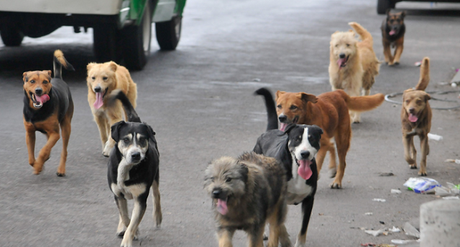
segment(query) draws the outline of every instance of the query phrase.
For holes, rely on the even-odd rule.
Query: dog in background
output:
[[[401,55],[403,51],[404,39],[405,29],[404,18],[406,14],[405,11],[393,14],[390,13],[390,9],[388,9],[386,18],[383,22],[381,26],[382,38],[383,49],[385,61],[389,66],[395,65],[399,65]],[[391,50],[391,46],[395,48],[394,55],[393,57]]]
[[[302,223],[300,231],[297,237],[296,247],[305,246],[306,242],[307,229],[310,219],[317,187],[318,174],[315,157],[320,147],[320,140],[323,133],[320,127],[315,126],[291,124],[286,127],[284,131],[278,130],[278,121],[273,97],[269,90],[265,88],[260,88],[254,93],[264,97],[268,119],[267,130],[258,139],[254,148],[254,152],[275,158],[284,165],[288,185],[287,192],[287,204],[292,204],[296,205],[301,203],[302,211]]]
[[[351,96],[369,95],[372,87],[379,72],[380,64],[373,50],[373,38],[369,32],[356,22],[350,22],[349,24],[361,38],[361,42],[357,40],[353,31],[343,32],[338,31],[332,34],[330,44],[330,54],[329,75],[330,83],[332,90],[343,89]],[[352,121],[358,123],[361,121],[360,112],[351,112]]]
[[[432,112],[428,101],[432,98],[425,91],[430,79],[429,70],[430,63],[429,58],[425,57],[422,62],[420,72],[420,78],[418,83],[414,89],[408,89],[403,92],[403,104],[401,112],[402,133],[404,149],[404,156],[411,169],[417,169],[416,158],[416,152],[413,139],[414,135],[418,135],[420,139],[421,153],[420,169],[418,174],[422,176],[427,176],[426,167],[426,159],[429,152],[428,136],[427,136],[431,129]]]
[[[111,61],[112,62],[100,63],[89,63],[87,66],[88,101],[95,121],[98,127],[102,144],[103,154],[104,156],[108,156],[115,143],[111,137],[110,127],[117,122],[123,120],[123,108],[120,102],[115,102],[112,104],[107,104],[112,91],[115,90],[121,90],[128,98],[131,104],[134,108],[136,107],[137,91],[137,87],[131,78],[129,72],[126,68]],[[124,119],[127,119],[126,114]]]
[[[232,236],[237,229],[247,231],[250,247],[263,247],[263,234],[266,221],[270,224],[270,230],[268,246],[273,247],[281,246],[286,247],[291,245],[284,223],[287,211],[286,198],[286,173],[282,165],[275,159],[251,152],[242,154],[239,158],[228,157],[222,157],[211,162],[205,172],[204,188],[212,199],[212,203],[216,221],[219,246],[232,246]]]
[[[34,169],[34,174],[38,174],[42,171],[44,163],[49,159],[51,150],[60,137],[59,131],[61,131],[63,147],[57,172],[57,176],[65,176],[65,169],[67,157],[67,148],[71,132],[71,121],[74,111],[74,107],[70,90],[67,84],[62,78],[62,67],[70,70],[74,70],[73,66],[67,62],[61,50],[56,50],[54,54],[53,66],[54,76],[52,79],[50,70],[38,71],[29,71],[23,73],[24,104],[23,113],[23,120],[26,132],[26,140],[28,151],[29,163]],[[40,151],[36,160],[34,153],[36,137],[35,133],[37,130],[47,135],[47,141],[45,145]]]
[[[122,121],[115,123],[111,128],[112,137],[116,144],[110,154],[108,165],[108,183],[110,188],[113,193],[119,212],[119,222],[117,230],[117,235],[123,238],[121,245],[123,247],[131,247],[133,239],[138,237],[138,227],[142,219],[146,209],[146,203],[150,188],[151,186],[153,194],[154,212],[153,216],[156,223],[157,227],[161,224],[162,218],[159,187],[159,154],[154,132],[148,124],[142,123],[130,102],[130,99],[121,91],[118,90],[113,93],[117,96],[111,98],[111,101],[118,99],[122,102],[127,118],[128,122]],[[128,211],[127,199],[134,199],[134,206],[130,220]],[[117,103],[108,101],[107,105]]]
[[[317,96],[301,92],[291,92],[277,91],[276,96],[276,110],[280,124],[280,130],[284,131],[289,124],[303,124],[319,126],[324,132],[320,141],[320,148],[316,157],[319,174],[327,151],[330,153],[330,162],[329,167],[333,172],[334,180],[330,186],[332,188],[341,188],[346,164],[346,157],[351,141],[351,127],[349,110],[357,112],[372,110],[382,104],[384,98],[384,94],[377,94],[370,96],[360,96],[352,97],[342,90],[339,89],[334,91],[324,93]],[[336,164],[336,150],[336,146],[339,161],[338,170]],[[335,146],[331,141],[333,138]]]

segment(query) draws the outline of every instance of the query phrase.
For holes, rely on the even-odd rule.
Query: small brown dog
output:
[[[57,49],[54,53],[53,69],[54,67],[54,77],[51,79],[51,71],[29,71],[23,73],[24,104],[23,113],[23,120],[26,131],[26,140],[28,151],[29,163],[34,169],[34,174],[38,174],[42,171],[45,161],[49,159],[51,150],[60,137],[59,131],[61,131],[63,147],[57,172],[57,176],[65,176],[65,171],[67,155],[67,146],[69,141],[71,130],[71,120],[73,115],[74,107],[70,90],[68,86],[62,78],[62,66],[70,70],[74,70],[73,66],[65,60],[63,53]],[[45,145],[40,151],[36,160],[34,154],[36,135],[34,134],[37,130],[47,135],[47,141]]]
[[[390,9],[388,9],[386,18],[381,25],[383,50],[385,61],[390,66],[399,64],[401,55],[403,51],[404,39],[405,29],[404,18],[406,14],[405,11],[393,14],[390,13]],[[393,57],[391,50],[391,46],[395,48],[394,55]]]
[[[114,62],[107,62],[105,63],[88,63],[87,69],[88,102],[99,130],[100,134],[100,138],[102,143],[103,155],[108,156],[115,143],[111,137],[110,128],[113,124],[123,120],[124,111],[120,102],[114,102],[114,104],[107,104],[112,91],[117,89],[123,92],[128,98],[133,107],[136,108],[137,91],[137,87],[131,78],[129,71],[124,67],[119,65]]]
[[[420,79],[415,89],[408,89],[403,92],[403,104],[401,112],[402,134],[403,138],[404,152],[405,159],[408,163],[411,169],[417,169],[416,158],[416,152],[413,140],[414,135],[418,135],[420,139],[421,153],[420,169],[418,174],[422,176],[427,176],[426,167],[426,159],[429,152],[428,136],[427,136],[431,129],[432,112],[428,100],[431,99],[430,95],[424,91],[428,84],[430,79],[429,70],[429,58],[425,57],[422,62],[420,72]]]
[[[268,247],[278,247],[280,242],[282,247],[292,246],[284,224],[287,208],[285,195],[287,187],[286,172],[283,167],[276,159],[251,152],[242,154],[239,158],[222,157],[213,161],[206,169],[204,187],[212,199],[213,206],[217,228],[218,245],[223,247],[232,246],[232,236],[237,229],[247,231],[250,247],[263,247],[263,234],[266,221],[270,224],[270,229]]]

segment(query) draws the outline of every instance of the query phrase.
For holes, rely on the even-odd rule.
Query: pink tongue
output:
[[[223,200],[219,199],[217,201],[217,210],[220,214],[224,215],[228,213],[227,202]]]
[[[298,169],[298,173],[303,179],[307,180],[311,177],[312,173],[312,171],[310,167],[311,163],[311,161],[309,160],[300,160],[300,165]]]
[[[102,95],[103,94],[99,92],[97,93],[96,94],[96,101],[94,102],[94,106],[97,110],[98,109],[103,105]]]
[[[346,58],[341,58],[343,59],[339,59],[337,62],[338,66],[341,67],[342,67],[342,65],[346,63]]]
[[[36,101],[42,104],[46,103],[50,98],[49,95],[45,94],[41,96],[39,96],[35,95]]]
[[[394,35],[395,33],[394,29],[393,31],[392,29],[389,33],[389,35]]]
[[[412,114],[410,114],[408,119],[410,120],[408,121],[415,122],[418,120],[417,116],[416,116]]]
[[[280,129],[281,131],[285,131],[285,130],[287,126],[287,124],[285,123],[280,123]]]

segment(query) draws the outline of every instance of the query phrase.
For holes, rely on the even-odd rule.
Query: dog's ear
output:
[[[425,102],[431,99],[431,97],[427,92],[425,95]]]
[[[318,132],[322,135],[324,133],[322,129],[321,127],[320,129],[320,127],[316,125],[312,125],[313,128],[317,129]]]
[[[87,71],[91,70],[91,68],[96,64],[94,63],[88,63],[87,67]]]
[[[147,126],[149,134],[149,138],[153,141],[155,141],[155,134],[157,133],[155,133],[150,125],[143,123]]]
[[[119,121],[111,126],[111,134],[113,141],[114,139],[116,143],[117,142],[120,140],[119,131],[122,126],[126,125],[126,122],[122,121]]]
[[[402,11],[400,16],[402,17],[400,18],[404,18],[406,15],[406,11]]]
[[[289,133],[297,124],[292,123],[287,126],[286,127],[284,131],[284,134]]]
[[[114,72],[116,72],[118,66],[117,65],[117,64],[112,61],[111,61],[109,65],[109,68]]]
[[[277,99],[282,95],[286,93],[287,92],[278,90],[276,93],[276,99]]]
[[[23,80],[25,84],[28,80],[27,73],[27,72],[24,72],[23,75]]]
[[[240,167],[240,171],[239,173],[241,174],[242,178],[242,180],[246,183],[248,179],[248,174],[249,170],[247,165],[243,163],[239,163]]]
[[[47,73],[49,78],[51,78],[52,72],[51,70],[45,70],[47,71],[43,71]]]
[[[304,102],[308,102],[317,103],[317,97],[315,95],[303,93],[298,93],[300,94],[299,98],[301,98]]]
[[[387,9],[386,11],[387,19],[387,21],[390,15],[391,9]]]

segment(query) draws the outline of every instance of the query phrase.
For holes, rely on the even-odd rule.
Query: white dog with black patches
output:
[[[128,116],[129,123],[122,121],[114,124],[111,128],[112,137],[116,144],[110,154],[108,169],[108,180],[109,186],[114,195],[119,211],[119,222],[117,230],[117,235],[123,238],[121,245],[123,247],[131,247],[133,239],[138,238],[138,226],[145,212],[147,198],[151,187],[153,192],[154,212],[153,216],[157,226],[161,224],[162,218],[159,187],[159,154],[155,137],[155,133],[149,125],[142,123],[134,110],[127,97],[120,90],[115,98],[119,99],[122,103]],[[134,205],[130,220],[129,216],[127,204],[127,199],[134,199]]]

